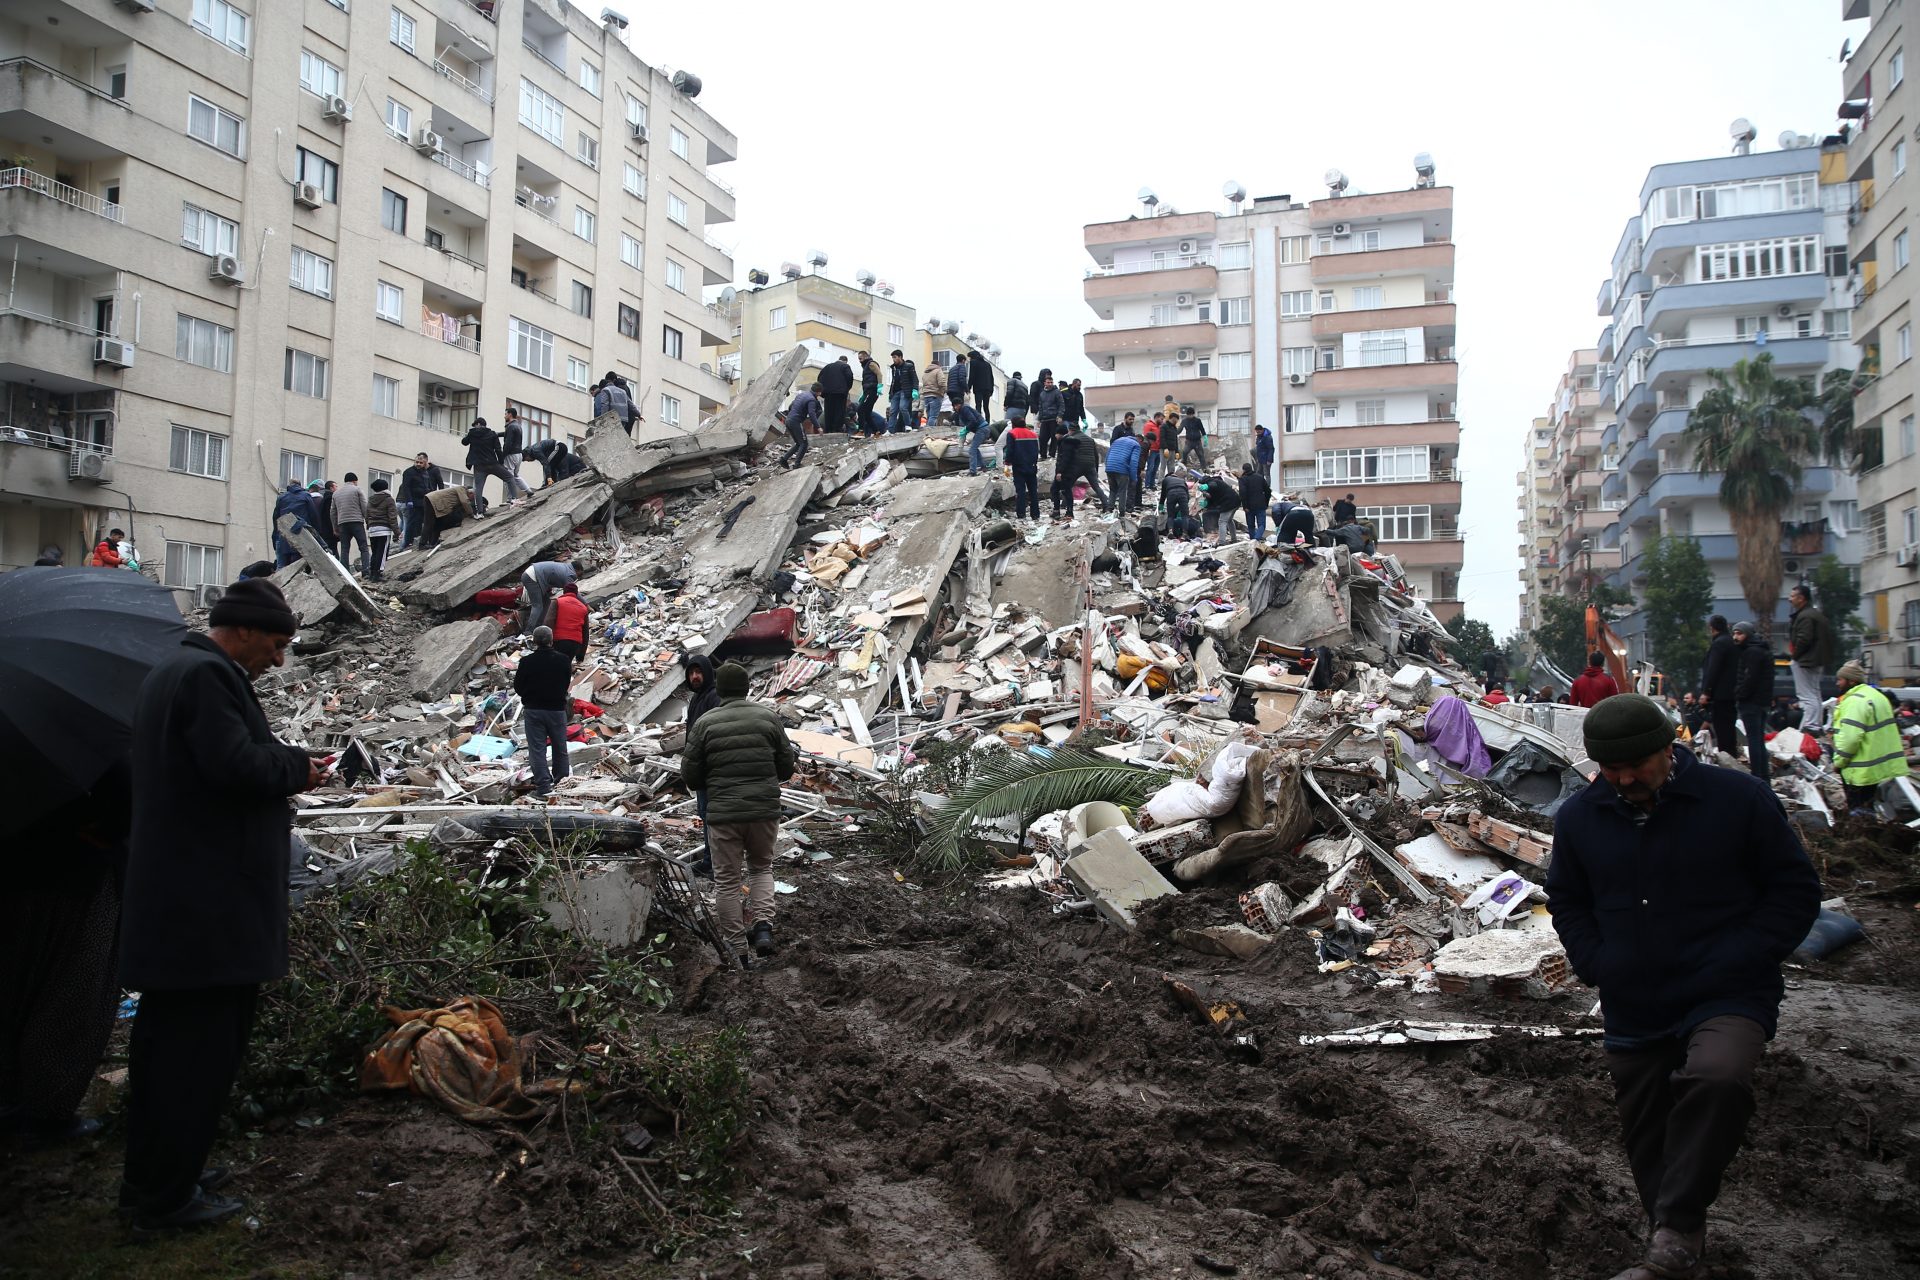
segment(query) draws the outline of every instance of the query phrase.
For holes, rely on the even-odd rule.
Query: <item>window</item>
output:
[[[674,154],[680,158],[690,160],[690,141],[688,135],[677,126],[670,126],[670,147]]]
[[[1251,265],[1251,242],[1239,242],[1218,244],[1216,251],[1216,266],[1220,269],[1248,269]]]
[[[190,136],[237,157],[242,156],[244,143],[244,121],[239,117],[220,109],[198,96],[190,95],[188,132]]]
[[[647,123],[648,117],[646,103],[627,94],[625,98],[625,118],[629,125],[645,127]]]
[[[1355,402],[1355,420],[1358,425],[1380,425],[1386,423],[1386,401],[1382,399],[1362,399]]]
[[[116,99],[122,99],[126,98],[127,78],[127,72],[125,64],[117,64],[106,68],[107,90],[109,96]]]
[[[688,203],[676,193],[668,192],[668,215],[669,219],[679,225],[686,227],[688,220]]]
[[[1867,546],[1865,554],[1869,556],[1884,555],[1887,550],[1887,514],[1885,506],[1877,506],[1867,510],[1865,527]]]
[[[1312,431],[1316,424],[1317,408],[1313,403],[1287,405],[1283,407],[1283,434]]]
[[[585,391],[590,383],[590,366],[586,361],[570,355],[567,359],[567,372],[566,379],[568,388]]]
[[[209,321],[182,314],[177,317],[176,346],[176,358],[185,362],[213,369],[223,373],[231,373],[233,330]]]
[[[1844,278],[1849,275],[1848,258],[1848,251],[1845,245],[1827,247],[1824,252],[1825,258],[1825,274],[1831,278]]]
[[[171,428],[169,470],[214,479],[226,479],[226,438],[222,436],[175,424]]]
[[[1241,379],[1250,378],[1252,374],[1251,353],[1221,353],[1218,357],[1218,376],[1222,379]]]
[[[296,246],[291,250],[291,265],[290,284],[296,289],[324,298],[331,299],[333,287],[333,264],[331,260]]]
[[[1904,78],[1904,50],[1895,50],[1891,56],[1889,64],[1889,88],[1896,87],[1902,83]]]
[[[1408,346],[1405,334],[1399,331],[1383,331],[1359,335],[1359,365],[1364,366],[1375,366],[1407,363],[1408,357]]]
[[[302,49],[300,65],[300,86],[309,92],[323,97],[340,96],[343,80],[341,70],[322,57]]]
[[[1896,178],[1904,174],[1907,166],[1907,144],[1903,138],[1895,142],[1893,149],[1893,173]]]
[[[531,82],[523,78],[520,87],[519,120],[556,146],[562,145],[565,129],[565,106]]]
[[[1897,361],[1904,362],[1912,357],[1912,341],[1911,324],[1902,324],[1897,331]]]
[[[193,0],[191,22],[194,28],[242,54],[248,53],[250,20],[247,15],[234,8],[223,0]]]
[[[630,235],[623,232],[621,236],[620,258],[623,263],[636,269],[642,269],[642,249],[641,242]]]
[[[410,141],[412,136],[412,113],[411,108],[389,97],[386,104],[385,119],[388,130],[403,141]]]
[[[1383,286],[1355,286],[1352,291],[1352,305],[1355,310],[1380,309],[1383,305]]]
[[[576,157],[591,167],[597,169],[599,156],[599,142],[583,130],[577,134]]]
[[[508,399],[506,406],[510,416],[519,418],[523,425],[525,442],[530,444],[552,438],[553,415],[551,411]]]
[[[1895,236],[1893,244],[1894,256],[1894,271],[1902,270],[1908,265],[1910,258],[1910,245],[1909,234],[1908,230],[1903,230]]]
[[[596,218],[593,212],[576,205],[574,213],[574,235],[590,243],[594,241],[596,233]]]
[[[1319,359],[1319,368],[1326,370],[1338,369],[1341,365],[1339,348],[1325,346],[1318,349]]]
[[[1312,290],[1306,291],[1289,291],[1280,293],[1280,314],[1284,317],[1306,317],[1312,313],[1314,301]],[[1231,314],[1231,303],[1251,300],[1228,299],[1224,301],[1229,305],[1222,315]],[[1237,323],[1249,323],[1248,319]]]
[[[641,199],[645,199],[645,173],[632,164],[625,164],[623,175],[623,189],[629,194]]]
[[[1910,546],[1920,543],[1920,507],[1908,507],[1902,510],[1902,546]]]
[[[390,418],[397,418],[398,395],[400,383],[397,379],[376,373],[372,377],[372,411],[375,415]]]
[[[1379,541],[1384,542],[1428,540],[1431,536],[1431,508],[1427,505],[1401,505],[1377,507],[1358,507],[1357,516],[1373,524]]]
[[[402,287],[383,281],[376,281],[376,302],[375,313],[377,318],[398,324],[403,323],[404,293]]]
[[[383,227],[405,236],[407,229],[407,198],[383,187],[382,194],[381,219]]]
[[[1830,339],[1845,339],[1850,337],[1850,312],[1846,310],[1827,310],[1821,312],[1822,333]]]
[[[339,169],[336,163],[302,147],[296,147],[296,182],[312,184],[318,188],[323,200],[330,202],[337,202]]]
[[[1428,480],[1430,473],[1430,451],[1425,445],[1324,450],[1317,455],[1320,483],[1378,483]]]
[[[1163,326],[1178,323],[1177,308],[1171,303],[1151,305],[1148,322],[1150,326]]]
[[[681,411],[681,404],[678,398],[663,394],[660,403],[660,418],[663,423],[670,426],[676,426],[680,423]]]
[[[509,364],[513,367],[550,380],[553,375],[554,336],[551,332],[514,317],[509,317]]]
[[[579,74],[579,83],[580,87],[596,97],[600,97],[602,80],[600,68],[587,61],[581,60]]]
[[[411,54],[416,51],[416,24],[414,19],[397,7],[390,8],[390,42]]]
[[[1319,295],[1319,310],[1324,311],[1332,311],[1337,309],[1336,299],[1334,290],[1322,290]]]
[[[1222,298],[1220,302],[1219,324],[1224,325],[1246,325],[1251,323],[1251,298]]]
[[[286,349],[284,387],[293,393],[318,399],[326,399],[329,361],[325,358],[290,347]]]
[[[1314,371],[1313,348],[1309,347],[1282,348],[1282,374],[1289,377],[1296,375],[1309,375]]]
[[[1801,236],[1748,242],[1700,246],[1696,251],[1696,280],[1713,281],[1761,278],[1825,271],[1819,236]]]
[[[223,565],[224,552],[222,547],[168,540],[165,544],[164,586],[191,589],[205,586],[221,586],[225,584]]]
[[[238,225],[232,221],[189,204],[183,204],[182,243],[204,254],[236,254],[238,247]]]
[[[1647,203],[1642,217],[1648,230],[1670,223],[1721,218],[1815,207],[1821,198],[1816,177],[1811,172],[1787,177],[1699,186],[1682,186],[1657,190]]]
[[[1311,237],[1305,236],[1280,237],[1279,246],[1279,261],[1283,264],[1308,262],[1310,255]]]
[[[1216,414],[1215,430],[1219,433],[1235,433],[1246,434],[1251,430],[1251,409],[1220,409]]]
[[[639,334],[639,328],[640,318],[638,310],[622,302],[618,308],[617,320],[619,333],[624,337],[637,338]]]
[[[677,360],[683,358],[684,341],[682,331],[670,326],[663,326],[662,331],[663,335],[662,350],[664,355]]]
[[[904,342],[904,326],[890,323],[887,327],[887,341],[895,347],[901,346]]]
[[[572,282],[571,308],[575,313],[584,317],[591,317],[593,308],[593,289],[589,286],[577,280]]]
[[[282,487],[291,482],[296,482],[303,487],[324,479],[325,466],[323,457],[282,449],[280,482]]]
[[[769,311],[769,331],[775,331],[785,328],[787,324],[787,308],[782,306],[773,308]]]

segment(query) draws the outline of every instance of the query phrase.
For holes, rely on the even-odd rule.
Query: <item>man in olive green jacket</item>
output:
[[[737,945],[743,937],[763,958],[773,953],[774,882],[771,868],[780,810],[780,784],[794,775],[797,754],[778,715],[768,706],[748,701],[748,673],[736,663],[725,663],[714,676],[720,704],[700,717],[691,729],[681,755],[681,777],[688,789],[707,791],[707,821],[719,917],[729,941]],[[743,867],[748,893],[743,920]]]

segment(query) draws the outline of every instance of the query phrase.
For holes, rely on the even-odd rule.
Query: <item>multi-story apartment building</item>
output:
[[[1548,419],[1552,435],[1550,450],[1552,533],[1545,555],[1547,578],[1557,591],[1583,591],[1587,584],[1605,579],[1620,567],[1620,550],[1604,545],[1603,533],[1625,501],[1602,493],[1607,478],[1619,468],[1619,454],[1603,446],[1615,417],[1598,392],[1598,358],[1594,348],[1574,351],[1559,380]]]
[[[1617,419],[1599,431],[1598,503],[1568,516],[1562,555],[1594,536],[1596,572],[1604,554],[1618,557],[1607,579],[1638,594],[1646,585],[1645,553],[1663,534],[1689,537],[1701,548],[1714,577],[1714,609],[1731,617],[1751,614],[1738,581],[1735,534],[1718,497],[1721,473],[1699,474],[1684,435],[1691,408],[1709,387],[1707,374],[1766,351],[1779,375],[1819,377],[1825,370],[1857,363],[1848,325],[1852,299],[1844,241],[1851,194],[1837,152],[1791,135],[1782,149],[1660,165],[1650,170],[1639,195],[1642,212],[1627,223],[1598,298],[1598,312],[1610,319],[1598,342],[1601,401]],[[1781,550],[1789,582],[1828,552],[1857,565],[1861,541],[1854,479],[1843,461],[1807,467],[1793,512],[1782,525]],[[1647,657],[1644,615],[1637,612],[1614,625],[1639,660]],[[1580,462],[1575,496],[1592,495],[1593,481]],[[1783,595],[1775,613],[1782,620],[1789,609]]]
[[[477,413],[497,426],[513,404],[536,436],[582,434],[591,410],[586,388],[608,369],[626,374],[652,421],[691,424],[727,400],[728,384],[696,363],[701,347],[726,335],[701,290],[730,280],[733,263],[703,229],[734,218],[735,197],[708,169],[736,155],[735,137],[604,26],[559,0],[493,4],[440,0],[34,0],[0,9],[0,235],[7,270],[0,344],[0,565],[26,564],[47,543],[78,564],[89,532],[121,524],[174,587],[216,584],[269,551],[268,514],[282,482],[397,472],[420,450],[459,471],[458,437]]]
[[[1334,499],[1349,492],[1439,615],[1459,612],[1461,494],[1453,290],[1452,189],[1431,185],[1430,168],[1415,189],[1349,195],[1343,178],[1327,198],[1301,204],[1286,196],[1255,199],[1232,213],[1171,213],[1087,225],[1083,243],[1096,264],[1084,282],[1084,297],[1106,326],[1085,335],[1085,353],[1103,373],[1087,395],[1089,409],[1103,419],[1159,408],[1167,395],[1193,407],[1230,458],[1245,458],[1251,427],[1267,425],[1278,441],[1276,491]]]
[[[1857,185],[1848,239],[1855,298],[1852,331],[1863,352],[1863,370],[1874,376],[1855,398],[1855,419],[1869,443],[1857,493],[1864,537],[1861,577],[1868,657],[1877,673],[1907,684],[1920,680],[1920,442],[1916,442],[1916,376],[1913,335],[1917,273],[1911,270],[1915,202],[1909,200],[1915,180],[1904,180],[1911,149],[1920,160],[1920,103],[1905,72],[1904,6],[1884,0],[1842,0],[1844,19],[1871,18],[1871,25],[1843,71],[1844,113],[1858,118],[1845,153],[1849,179]]]
[[[1559,486],[1551,468],[1553,431],[1550,419],[1538,418],[1533,420],[1523,445],[1521,469],[1516,473],[1520,567],[1519,576],[1521,589],[1519,631],[1524,636],[1530,634],[1540,621],[1542,600],[1557,589],[1558,497]]]

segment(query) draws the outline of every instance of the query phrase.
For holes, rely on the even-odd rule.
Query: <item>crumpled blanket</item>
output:
[[[1469,777],[1483,778],[1492,766],[1490,757],[1480,733],[1465,702],[1451,695],[1443,695],[1435,700],[1425,719],[1425,739],[1450,764]]]
[[[404,1089],[418,1097],[430,1099],[464,1120],[479,1122],[532,1119],[544,1114],[546,1106],[526,1096],[521,1087],[519,1044],[506,1028],[498,1008],[486,998],[466,996],[440,1008],[404,1010],[385,1005],[382,1011],[395,1025],[365,1054],[359,1082],[365,1093]]]

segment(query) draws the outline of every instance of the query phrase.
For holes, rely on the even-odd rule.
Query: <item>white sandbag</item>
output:
[[[1171,783],[1148,800],[1142,810],[1159,825],[1171,825],[1196,819],[1218,817],[1232,809],[1238,800],[1246,778],[1247,759],[1257,748],[1248,744],[1235,742],[1223,746],[1212,762],[1209,785],[1204,787],[1193,781],[1184,779]]]

